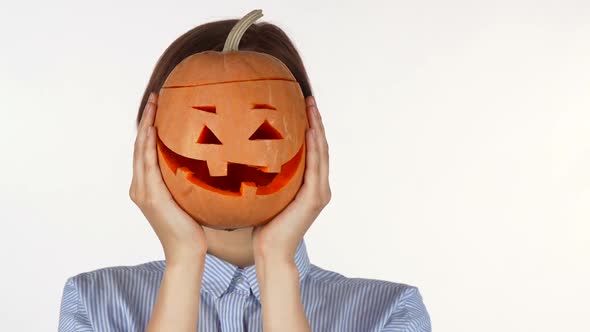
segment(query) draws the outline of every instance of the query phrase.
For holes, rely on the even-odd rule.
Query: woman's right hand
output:
[[[140,209],[151,225],[158,237],[163,247],[167,265],[171,263],[190,261],[203,257],[207,250],[206,238],[202,227],[176,203],[164,182],[158,163],[156,141],[157,134],[156,129],[153,125],[155,117],[157,101],[156,93],[152,92],[146,105],[140,122],[134,148],[133,163],[133,176],[129,192],[130,198]]]

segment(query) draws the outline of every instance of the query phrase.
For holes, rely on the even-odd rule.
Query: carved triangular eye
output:
[[[259,128],[253,133],[249,139],[250,140],[266,140],[283,139],[283,137],[278,130],[273,127],[266,119]]]
[[[221,145],[222,143],[221,142],[211,130],[206,126],[204,126],[197,140],[197,143],[202,144],[216,144]]]
[[[206,112],[211,113],[216,113],[216,106],[192,106],[193,109],[195,109]]]

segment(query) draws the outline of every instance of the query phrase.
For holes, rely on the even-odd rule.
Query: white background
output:
[[[146,220],[129,198],[136,113],[142,93],[158,57],[173,40],[196,25],[217,19],[239,18],[254,8],[263,8],[263,19],[281,26],[294,41],[306,65],[325,124],[330,145],[333,200],[305,237],[312,263],[348,276],[389,280],[418,286],[430,313],[434,331],[464,332],[531,331],[590,331],[590,172],[590,1],[359,1],[187,1],[42,1],[32,2],[2,1],[0,5],[0,218],[3,227],[0,233],[0,325],[3,331],[56,331],[63,284],[69,276],[107,266],[132,265],[163,258],[161,246]]]

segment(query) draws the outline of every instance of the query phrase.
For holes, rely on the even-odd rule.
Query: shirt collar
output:
[[[234,280],[240,277],[245,281],[243,285],[249,288],[259,302],[261,302],[259,286],[256,274],[256,268],[254,264],[243,268],[237,266],[207,252],[205,260],[205,265],[202,282],[202,288],[216,298],[221,297],[228,289]],[[297,248],[294,256],[294,260],[298,271],[300,284],[309,269],[310,261],[307,252],[304,240],[302,239]],[[165,261],[161,261],[165,266]]]

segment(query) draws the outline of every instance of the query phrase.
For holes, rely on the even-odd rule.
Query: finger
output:
[[[304,179],[304,183],[311,183],[316,181],[319,170],[319,148],[317,134],[319,127],[318,119],[314,111],[315,102],[312,96],[308,96],[306,99],[306,108],[308,115],[308,119],[310,127],[306,132],[306,169]]]
[[[313,129],[309,128],[306,132],[306,158],[303,182],[294,199],[280,214],[291,217],[281,220],[287,220],[286,222],[291,224],[290,230],[303,234],[307,228],[311,225],[317,214],[317,203],[319,164],[317,143]]]
[[[306,135],[306,160],[303,184],[301,188],[299,197],[303,199],[313,199],[318,188],[319,180],[318,182],[319,174],[319,152],[317,144],[316,134],[314,133],[315,129],[312,128],[307,130]]]
[[[145,123],[150,111],[155,105],[151,102],[153,99],[153,92],[150,96],[150,100],[146,103],[139,126],[138,125],[138,130],[134,145],[133,162],[133,166],[134,176],[137,180],[136,183],[143,184],[144,161],[143,155],[143,149],[146,133]]]
[[[153,125],[155,116],[156,102],[155,103],[156,98],[155,93],[151,93],[141,118],[138,130],[138,135],[137,139],[140,147],[143,147],[145,139],[147,132],[147,128],[152,125]]]
[[[318,118],[315,115],[316,109],[318,108],[314,108],[315,102],[313,98],[313,96],[310,96],[306,98],[306,107],[307,115],[310,127],[310,128],[319,130],[321,126],[322,125],[318,122]]]
[[[310,119],[310,123],[311,127],[318,130],[318,140],[319,138],[318,146],[320,150],[322,156],[327,156],[328,150],[327,140],[325,136],[325,129],[323,123],[322,118],[315,102],[315,97],[311,96],[307,99],[308,111],[308,118]]]
[[[293,202],[287,206],[286,213],[293,216],[293,226],[291,230],[297,232],[302,236],[311,225],[317,216],[319,205],[318,206],[319,172],[319,153],[315,129],[309,128],[306,133],[306,160],[304,178],[303,183]]]
[[[153,124],[155,116],[156,102],[156,96],[154,92],[152,92],[146,103],[138,128],[138,138],[141,144],[139,145],[143,146],[143,142],[146,136],[148,127]]]
[[[142,116],[138,125],[137,131],[136,142],[138,146],[142,146],[141,142],[142,142],[145,137],[147,127],[146,123],[148,122],[150,116],[149,112],[150,113],[155,105],[154,101],[155,97],[155,93],[151,92],[149,96],[148,100],[145,105],[142,114]]]
[[[149,195],[156,195],[152,197],[158,197],[162,198],[168,195],[167,189],[164,183],[159,165],[157,154],[157,128],[150,125],[148,135],[147,135],[144,153],[145,175],[144,173],[147,188],[145,189],[150,190]]]
[[[319,171],[320,185],[325,189],[329,189],[329,150],[322,119],[316,104],[315,102],[315,98],[312,97],[312,101],[310,105],[310,111],[311,115],[314,119],[316,126],[320,128],[317,133],[317,144],[319,152]]]
[[[145,105],[144,110],[142,114],[142,117],[139,124],[139,128],[144,129],[145,129],[150,125],[153,123],[153,119],[154,118],[150,117],[149,110],[151,106],[155,106],[156,104],[157,96],[155,92],[151,92],[149,95],[148,100]],[[149,121],[152,120],[151,122]]]
[[[324,126],[322,121],[322,117],[317,106],[317,104],[314,96],[308,96],[306,100],[306,104],[309,112],[308,116],[312,116],[315,114],[318,120],[320,121],[316,121],[314,124],[319,130],[324,131]]]

